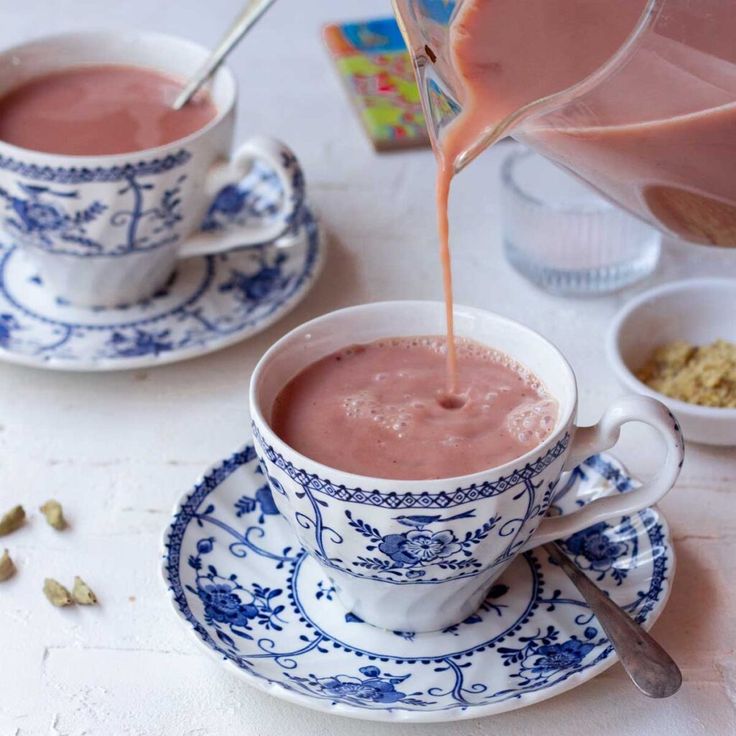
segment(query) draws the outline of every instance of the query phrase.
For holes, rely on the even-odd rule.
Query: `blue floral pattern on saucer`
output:
[[[18,247],[0,244],[0,360],[47,368],[83,371],[114,370],[143,367],[187,359],[220,349],[263,330],[294,307],[308,291],[317,277],[324,256],[324,243],[318,223],[309,209],[304,207],[290,245],[282,248],[271,244],[252,246],[220,255],[186,259],[180,262],[176,273],[168,284],[152,297],[139,303],[112,308],[86,309],[75,307],[52,296]]]
[[[437,632],[385,631],[368,625],[342,607],[334,587],[322,575],[320,568],[295,541],[285,520],[279,516],[253,446],[246,447],[209,471],[178,506],[164,541],[163,575],[175,609],[205,648],[251,683],[272,694],[308,707],[364,719],[429,722],[489,715],[539,702],[587,681],[614,663],[617,659],[601,627],[571,583],[540,549],[519,556],[489,591],[482,608],[462,622]],[[602,522],[562,540],[571,558],[637,620],[649,627],[661,613],[669,594],[675,560],[666,522],[656,509],[647,509],[635,515]],[[616,460],[607,455],[595,455],[569,474],[555,500],[554,513],[568,513],[600,496],[629,490],[637,484]],[[398,539],[382,538],[383,552],[397,564],[419,567],[451,558],[461,543],[417,520]]]

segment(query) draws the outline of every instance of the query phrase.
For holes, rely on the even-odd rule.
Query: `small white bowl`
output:
[[[719,338],[736,343],[736,279],[701,278],[670,283],[645,292],[626,305],[614,318],[607,338],[607,353],[617,378],[627,389],[657,398],[668,406],[678,419],[685,437],[694,442],[726,446],[736,445],[736,409],[705,407],[670,398],[653,390],[637,379],[636,373],[648,360],[656,347],[677,340],[683,340],[696,345],[708,344]]]

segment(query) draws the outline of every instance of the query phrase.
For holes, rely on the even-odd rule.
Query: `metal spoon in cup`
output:
[[[682,676],[678,666],[661,646],[634,620],[608,597],[573,564],[558,544],[553,542],[544,545],[545,550],[553,561],[564,571],[584,598],[597,618],[618,656],[627,674],[641,692],[652,698],[664,698],[675,694],[681,686]]]
[[[219,43],[176,98],[172,106],[174,110],[178,110],[188,103],[201,86],[207,81],[218,68],[230,52],[276,0],[250,0],[246,7],[235,19],[228,30]]]

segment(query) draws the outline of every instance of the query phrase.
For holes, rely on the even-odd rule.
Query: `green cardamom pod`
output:
[[[20,528],[23,524],[25,520],[25,512],[22,506],[17,505],[0,518],[0,536],[4,536],[13,532]]]
[[[52,605],[59,607],[65,607],[73,604],[72,596],[66,588],[55,580],[47,577],[44,582],[43,591],[46,597]]]
[[[61,504],[52,498],[45,503],[39,509],[44,515],[49,525],[60,531],[66,528],[67,524],[63,514],[63,510]]]
[[[16,568],[11,558],[7,549],[5,549],[3,554],[0,558],[0,582],[3,582],[11,578],[16,572]]]
[[[80,577],[76,576],[74,579],[74,583],[72,593],[74,600],[81,605],[93,605],[97,604],[97,598],[94,592],[89,587]]]

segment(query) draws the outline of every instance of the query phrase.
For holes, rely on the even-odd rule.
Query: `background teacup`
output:
[[[467,307],[455,306],[456,333],[504,351],[533,371],[559,401],[559,417],[549,438],[527,454],[504,465],[466,476],[430,481],[398,481],[359,476],[327,467],[298,453],[278,438],[268,425],[274,397],[288,380],[309,364],[342,347],[385,337],[444,334],[444,304],[432,302],[383,302],[336,311],[302,325],[283,337],[264,355],[253,373],[250,389],[250,407],[255,443],[276,503],[302,545],[320,562],[346,608],[367,622],[390,630],[425,631],[440,629],[463,620],[478,608],[489,587],[519,552],[575,532],[611,516],[630,514],[655,503],[674,486],[683,459],[683,441],[676,421],[663,404],[651,398],[632,395],[613,402],[596,426],[576,428],[577,389],[575,377],[567,361],[551,343],[530,329],[498,315]],[[623,423],[639,420],[656,428],[664,441],[667,454],[656,477],[628,494],[598,500],[570,516],[545,517],[561,476],[588,456],[614,446]]]
[[[178,258],[224,251],[235,247],[274,241],[289,231],[297,219],[304,199],[304,178],[297,159],[286,146],[271,138],[260,137],[249,140],[231,156],[237,89],[232,73],[222,66],[208,88],[218,111],[216,117],[192,135],[156,148],[116,155],[76,156],[35,152],[0,141],[0,221],[5,237],[20,245],[36,266],[43,281],[59,297],[81,306],[117,306],[150,296],[169,279]],[[149,68],[186,80],[207,55],[207,49],[189,41],[154,33],[89,31],[46,37],[0,53],[0,95],[28,79],[64,68],[90,64],[123,64]],[[243,197],[244,185],[250,196]]]

